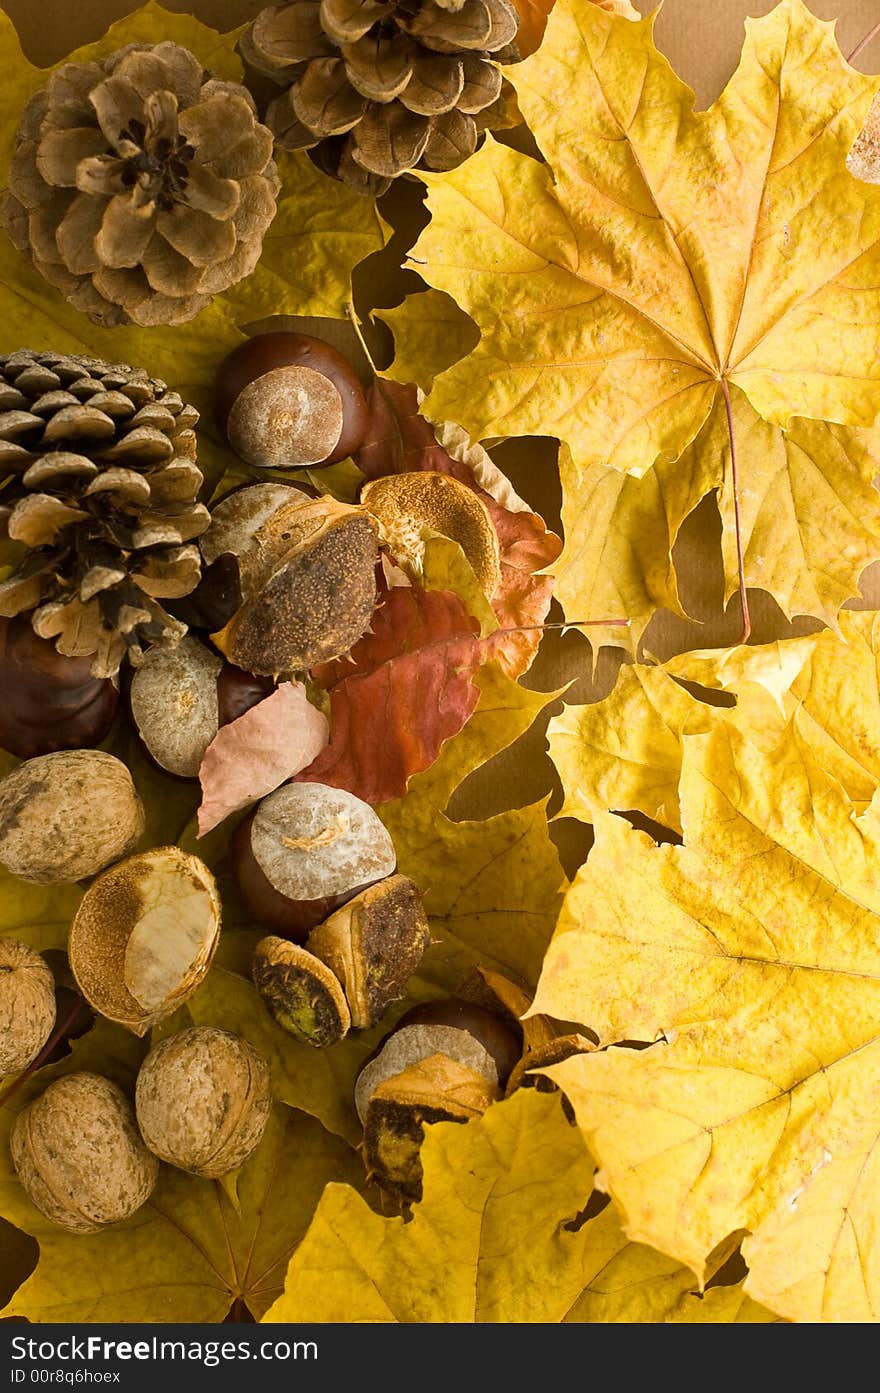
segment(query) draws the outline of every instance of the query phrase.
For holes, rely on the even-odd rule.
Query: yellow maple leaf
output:
[[[263,1317],[266,1322],[613,1322],[764,1321],[773,1318],[735,1288],[717,1288],[703,1313],[692,1273],[675,1261],[626,1239],[611,1205],[586,1222],[574,1223],[592,1193],[593,1163],[560,1108],[559,1097],[525,1089],[467,1125],[441,1124],[428,1127],[422,1149],[425,1194],[408,1223],[374,1214],[354,1191],[339,1184],[328,1185],[308,1232],[289,1265],[284,1293]]]
[[[787,1320],[875,1320],[880,1298],[880,1252],[872,1220],[880,1200],[877,1017],[880,1006],[880,809],[876,797],[862,813],[813,750],[795,712],[786,716],[765,690],[758,723],[722,711],[707,733],[683,736],[679,789],[684,846],[659,846],[611,814],[594,814],[596,843],[568,894],[532,1009],[589,1026],[604,1046],[625,1041],[656,1042],[642,1050],[604,1048],[548,1069],[567,1094],[631,1239],[653,1245],[703,1274],[706,1258],[727,1236],[746,1230],[747,1293]],[[819,682],[817,710],[829,694]]]
[[[880,545],[880,521],[863,442],[798,422],[799,418],[873,429],[880,407],[880,326],[871,301],[880,261],[880,190],[852,177],[845,160],[879,84],[846,65],[828,25],[814,18],[799,0],[783,0],[769,16],[749,22],[740,66],[720,99],[707,111],[694,111],[693,96],[654,47],[651,20],[624,24],[586,0],[557,0],[539,51],[511,72],[520,104],[547,164],[492,141],[450,176],[426,176],[432,220],[415,247],[425,279],[457,300],[482,331],[478,348],[437,378],[426,407],[433,415],[454,412],[475,437],[555,433],[570,447],[575,480],[592,492],[608,468],[640,477],[658,460],[664,473],[656,487],[665,498],[674,462],[707,426],[690,492],[679,495],[652,540],[618,563],[620,594],[633,590],[637,624],[650,600],[676,605],[668,555],[681,519],[709,489],[723,486],[722,507],[729,525],[734,485],[724,459],[728,407],[739,454],[745,583],[770,588],[784,609],[833,616]],[[561,596],[579,612],[592,601],[602,542],[598,527],[588,543],[578,537],[559,570]],[[639,519],[629,495],[611,508],[615,529],[627,537]],[[576,491],[568,506],[569,525],[588,520]],[[726,542],[728,583],[737,574]]]
[[[681,830],[678,792],[684,736],[707,731],[719,719],[740,726],[754,742],[761,741],[763,721],[772,733],[779,713],[791,719],[799,740],[806,744],[825,772],[839,782],[859,812],[868,807],[880,783],[880,616],[874,612],[843,611],[839,629],[768,644],[684,653],[661,665],[635,664],[621,668],[613,691],[604,700],[585,706],[569,705],[548,724],[549,751],[562,781],[565,797],[559,814],[589,822],[603,810],[637,811],[675,831]],[[733,708],[708,704],[702,695],[680,684],[684,681],[737,698]]]

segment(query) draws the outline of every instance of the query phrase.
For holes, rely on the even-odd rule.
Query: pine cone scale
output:
[[[498,63],[514,59],[518,18],[511,0],[462,0],[445,4],[427,0],[294,0],[264,9],[251,24],[240,46],[248,62],[286,89],[269,104],[265,118],[283,149],[308,148],[318,166],[363,193],[382,194],[393,179],[413,169],[453,169],[470,155],[495,116],[503,121],[504,112],[495,105],[502,86]],[[471,117],[484,110],[487,114],[478,124]]]
[[[294,112],[298,119],[306,125],[326,136],[345,133],[361,120],[366,109],[366,99],[349,84],[344,62],[339,59],[318,59],[313,62],[290,94]]]

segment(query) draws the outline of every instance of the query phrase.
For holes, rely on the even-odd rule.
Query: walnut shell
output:
[[[92,876],[130,851],[145,829],[144,810],[127,767],[117,758],[99,750],[73,750],[47,754],[28,760],[0,781],[0,863],[21,880],[43,883],[71,882]]]
[[[32,1062],[48,1039],[55,1024],[56,1006],[53,974],[42,956],[27,944],[13,938],[0,938],[0,1077],[24,1069]]]
[[[260,1143],[269,1116],[271,1104],[269,1066],[261,1054],[240,1037],[215,1027],[196,1026],[175,1034],[158,1044],[145,1059],[137,1077],[135,1101],[137,1120],[145,1143],[162,1161],[205,1178],[217,1178],[240,1166]]]
[[[21,1111],[14,1124],[9,1142],[16,1174],[36,1207],[53,1223],[72,1232],[90,1233],[129,1217],[145,1203],[156,1185],[160,1168],[158,1159],[146,1148],[138,1132],[131,1105],[122,1090],[111,1080],[82,1070],[58,1079]]]
[[[220,933],[221,905],[214,877],[202,860],[173,846],[162,846],[128,858],[105,871],[88,887],[71,926],[68,949],[71,968],[80,990],[95,1010],[141,1037],[151,1026],[171,1013],[196,990],[210,966]]]

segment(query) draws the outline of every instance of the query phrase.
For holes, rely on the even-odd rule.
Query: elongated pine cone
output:
[[[69,301],[99,324],[175,324],[191,319],[217,294],[251,273],[259,258],[264,234],[275,213],[279,185],[270,130],[258,121],[252,97],[241,84],[215,79],[188,50],[168,41],[154,46],[130,45],[99,63],[66,63],[29,101],[22,116],[0,219],[16,246]]]
[[[310,148],[315,164],[363,193],[381,195],[396,177],[413,168],[438,171],[454,169],[473,153],[482,132],[502,122],[505,104],[499,63],[516,61],[517,14],[510,0],[295,0],[263,9],[245,33],[240,48],[247,63],[287,89],[270,103],[265,118],[281,148]]]
[[[186,627],[164,611],[161,600],[187,595],[198,583],[202,564],[195,540],[212,521],[207,507],[196,501],[203,477],[195,462],[198,412],[146,371],[90,358],[24,350],[0,357],[0,498],[2,535],[29,548],[11,575],[0,583],[0,616],[29,613],[34,630],[68,656],[94,655],[91,672],[98,677],[113,677],[127,654],[136,663],[147,645],[181,636]]]

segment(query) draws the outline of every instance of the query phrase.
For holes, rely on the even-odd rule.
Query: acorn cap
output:
[[[293,901],[312,901],[339,894],[348,895],[392,873],[396,867],[396,852],[391,838],[372,806],[347,791],[322,784],[306,782],[286,784],[264,798],[256,809],[250,831],[251,850],[261,870],[275,890]]]
[[[131,714],[140,736],[153,759],[165,770],[180,777],[197,777],[205,751],[217,733],[219,722],[218,677],[224,662],[220,656],[192,636],[186,636],[174,644],[159,645],[149,650],[132,677],[129,695]]]
[[[205,1178],[217,1178],[240,1166],[256,1148],[263,1135],[271,1108],[269,1067],[262,1055],[240,1036],[211,1026],[195,1026],[168,1037],[150,1051],[138,1072],[135,1095],[136,1116],[144,1141],[151,1151],[169,1164]]]
[[[482,1071],[472,1069],[445,1054],[438,1053],[428,1056],[379,1084],[370,1096],[364,1121],[363,1156],[369,1175],[405,1203],[415,1203],[421,1196],[422,1169],[419,1152],[424,1136],[424,1124],[443,1121],[464,1122],[482,1115],[490,1105],[501,1098],[500,1088],[488,1080]]]
[[[301,946],[275,936],[268,936],[257,943],[252,964],[252,976],[257,989],[277,1023],[302,1043],[321,1048],[333,1044],[344,1037],[351,1025],[351,1016],[341,984],[327,965]]]
[[[10,1137],[10,1147],[15,1171],[33,1203],[53,1223],[75,1233],[90,1233],[127,1218],[144,1204],[157,1184],[160,1162],[145,1146],[137,1127],[132,1107],[122,1090],[106,1077],[79,1070],[54,1081],[17,1115]]]
[[[366,483],[361,489],[360,500],[379,521],[383,539],[398,560],[410,562],[417,570],[421,571],[426,530],[438,532],[459,544],[483,591],[491,599],[501,582],[500,546],[498,536],[487,507],[478,494],[451,475],[434,471],[416,471],[384,476]]]
[[[26,1068],[35,1058],[51,1034],[56,1018],[55,978],[44,958],[29,945],[15,938],[0,937],[0,1077]]]
[[[377,1023],[390,1003],[403,995],[407,981],[416,969],[430,941],[430,929],[418,887],[406,876],[395,873],[358,894],[311,932],[306,947],[329,966],[343,985],[354,1029],[365,1029]]]
[[[122,761],[102,751],[86,749],[57,752],[35,757],[18,766],[0,782],[0,864],[20,879],[40,883],[72,882],[91,876],[130,851],[145,829],[144,810],[128,769]]]
[[[377,523],[365,509],[320,496],[280,508],[261,523],[243,560],[242,583],[244,603],[223,629],[211,635],[213,643],[236,665],[261,675],[276,676],[282,672],[303,671],[347,652],[368,627],[377,599],[375,568],[378,558]]]
[[[220,933],[221,905],[213,875],[201,860],[173,846],[162,846],[131,857],[108,869],[89,886],[74,918],[70,932],[68,949],[71,968],[80,990],[95,1010],[140,1036],[192,995],[208,970]]]

